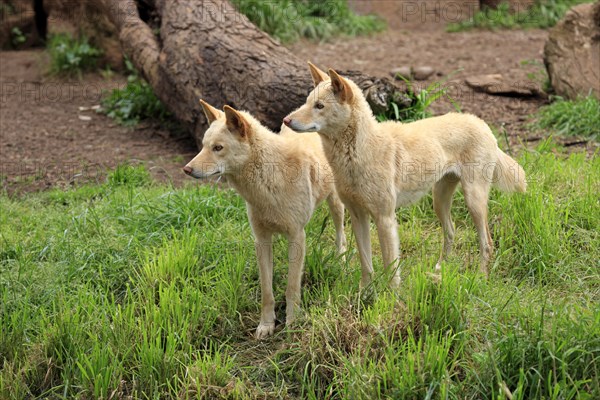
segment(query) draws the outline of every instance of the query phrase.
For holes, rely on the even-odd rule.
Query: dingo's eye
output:
[[[213,147],[213,151],[218,152],[222,150],[223,148],[224,147],[220,145],[216,145]]]
[[[315,108],[320,109],[322,109],[326,106],[321,102],[317,102],[315,106]]]

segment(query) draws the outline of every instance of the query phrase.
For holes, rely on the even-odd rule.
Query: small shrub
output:
[[[257,0],[233,0],[234,6],[262,30],[284,42],[291,42],[303,37],[313,39],[327,39],[337,34],[356,35],[361,35],[379,31],[385,29],[385,23],[379,18],[375,16],[360,16],[353,13],[348,6],[347,0],[332,0],[326,1],[308,0],[302,1],[280,0],[269,1]]]
[[[26,36],[18,27],[14,27],[11,31],[11,43],[15,48],[24,43],[28,40]]]
[[[93,47],[85,36],[78,38],[74,38],[66,34],[58,34],[51,37],[48,43],[48,50],[51,60],[51,72],[55,74],[79,75],[83,72],[92,70],[96,68],[98,59],[102,54],[101,50]]]
[[[130,72],[127,85],[122,89],[114,89],[102,102],[103,107],[101,111],[111,118],[124,125],[129,126],[137,125],[142,120],[151,118],[163,121],[169,118],[170,114],[162,102],[157,98],[150,85],[138,75],[130,61],[126,61],[127,68]]]
[[[589,0],[538,0],[529,10],[512,12],[508,3],[503,3],[499,5],[497,9],[484,9],[477,12],[470,19],[456,23],[449,24],[447,28],[448,32],[455,32],[467,30],[475,28],[492,30],[499,29],[540,28],[548,28],[554,26],[564,15],[570,8],[578,4],[592,2]]]
[[[547,106],[542,107],[538,113],[537,119],[531,126],[535,129],[551,130],[559,135],[570,136],[582,136],[589,137],[595,140],[600,139],[600,102],[590,94],[589,96],[575,100],[565,100],[557,96],[554,102]]]
[[[460,107],[454,101],[447,92],[447,88],[443,86],[444,82],[435,82],[429,85],[425,88],[419,91],[415,90],[412,83],[404,78],[407,85],[407,94],[410,104],[408,107],[402,104],[397,100],[391,100],[388,112],[377,116],[377,119],[381,122],[388,120],[392,120],[404,122],[411,122],[430,117],[432,116],[430,108],[435,102],[442,98],[445,98],[452,103],[457,111],[460,111]]]

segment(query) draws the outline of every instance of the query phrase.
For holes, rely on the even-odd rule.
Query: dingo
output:
[[[284,119],[284,123],[297,132],[318,132],[321,136],[326,156],[332,169],[338,194],[349,211],[362,265],[361,287],[369,285],[373,273],[369,225],[369,216],[373,216],[378,232],[384,265],[395,270],[391,283],[395,288],[401,282],[397,264],[400,251],[395,208],[416,202],[433,187],[434,210],[440,221],[444,234],[444,244],[435,269],[439,271],[453,244],[454,230],[450,212],[453,194],[458,183],[462,185],[466,204],[476,227],[480,244],[481,270],[486,276],[493,247],[487,220],[489,191],[492,183],[502,190],[524,192],[526,188],[525,173],[519,164],[499,149],[495,138],[486,123],[473,115],[453,113],[405,124],[393,122],[378,123],[361,91],[354,82],[340,76],[331,68],[327,74],[309,63],[315,87],[304,105]]]
[[[288,281],[286,292],[286,325],[294,320],[295,309],[299,307],[301,281],[305,255],[305,235],[304,228],[318,205],[326,198],[328,203],[336,230],[336,244],[338,253],[344,253],[346,245],[344,230],[344,207],[336,192],[330,170],[323,152],[320,138],[316,133],[309,136],[296,134],[277,135],[271,132],[248,113],[237,111],[225,105],[224,113],[201,101],[202,106],[210,125],[204,136],[202,151],[182,169],[185,173],[196,178],[206,178],[224,175],[230,183],[246,201],[249,220],[255,239],[255,246],[260,274],[262,308],[260,321],[255,336],[260,339],[273,334],[275,326],[274,299],[272,285],[273,268],[272,237],[274,233],[283,233],[288,239],[289,262]]]

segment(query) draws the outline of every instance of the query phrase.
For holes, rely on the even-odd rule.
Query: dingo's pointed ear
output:
[[[202,107],[209,124],[220,118],[223,114],[223,112],[215,108],[203,100],[201,98],[200,103]]]
[[[334,93],[339,99],[342,103],[351,101],[354,95],[351,87],[348,83],[345,78],[341,77],[335,70],[329,69],[328,71]]]
[[[315,87],[319,85],[322,82],[329,79],[329,76],[323,71],[310,62],[308,62],[309,67],[310,71],[314,84]]]
[[[224,109],[226,120],[226,125],[230,131],[237,133],[243,138],[249,137],[250,132],[250,126],[248,122],[244,116],[236,110],[229,106],[225,104]]]

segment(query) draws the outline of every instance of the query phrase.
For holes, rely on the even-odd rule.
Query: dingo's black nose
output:
[[[283,123],[287,126],[289,126],[290,125],[292,121],[291,118],[287,117],[286,116],[283,120]]]
[[[184,166],[186,167],[183,167],[183,172],[187,174],[187,175],[191,175],[193,171],[194,170],[190,167],[188,166]]]

